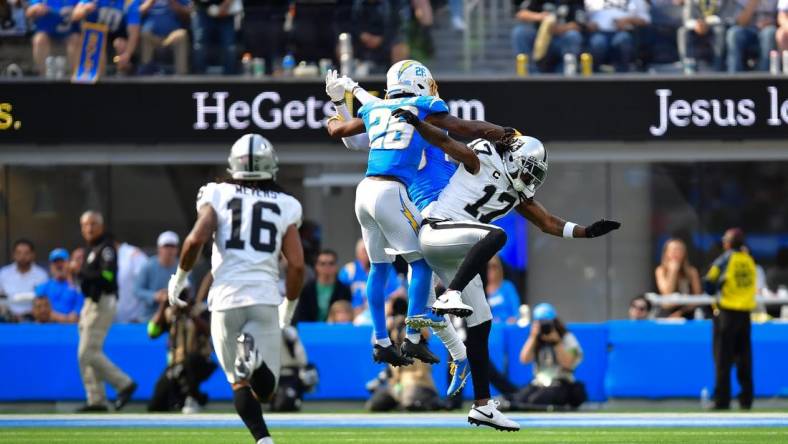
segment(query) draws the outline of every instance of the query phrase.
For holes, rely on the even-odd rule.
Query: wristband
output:
[[[577,224],[570,222],[566,222],[563,229],[563,237],[566,238],[574,238],[573,233],[574,229],[577,225]]]
[[[284,328],[289,325],[292,321],[296,306],[297,306],[297,300],[293,300],[285,298],[283,310],[280,310],[280,327]]]
[[[179,284],[184,282],[188,276],[189,272],[185,270],[184,270],[179,266],[175,274],[175,276],[176,280]]]

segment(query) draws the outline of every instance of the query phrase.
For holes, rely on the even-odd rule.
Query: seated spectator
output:
[[[679,59],[677,48],[677,32],[683,23],[683,8],[684,0],[650,0],[650,15],[651,21],[650,25],[638,29],[638,45],[640,49],[639,54],[644,65],[673,63]]]
[[[282,339],[281,368],[276,390],[271,399],[270,405],[272,411],[285,412],[300,411],[304,394],[311,391],[318,384],[318,373],[314,365],[309,364],[307,354],[299,337],[297,329],[291,326],[286,326],[282,331]]]
[[[775,48],[776,21],[777,11],[777,0],[733,0],[735,4],[735,24],[728,29],[726,34],[727,52],[727,69],[729,73],[741,72],[745,70],[745,58],[750,54],[755,55],[757,60],[755,69],[759,71],[767,71],[769,67],[769,52]]]
[[[355,260],[344,265],[340,271],[338,276],[338,280],[349,287],[352,295],[351,302],[354,313],[354,323],[358,325],[371,325],[371,318],[367,301],[366,288],[368,275],[370,268],[370,262],[362,239],[358,239],[355,248]],[[395,269],[392,268],[388,277],[385,289],[386,300],[388,301],[391,297],[404,294],[405,289]]]
[[[115,62],[118,71],[124,73],[130,73],[132,69],[132,58],[139,42],[140,28],[140,21],[139,0],[132,0],[128,2],[124,0],[80,0],[72,13],[72,20],[76,22],[82,21],[103,24],[108,27],[108,42],[111,42],[115,57],[108,59]]]
[[[327,323],[340,324],[347,324],[353,322],[353,312],[350,302],[343,300],[338,300],[331,305],[327,319]]]
[[[33,303],[32,311],[31,315],[33,322],[41,324],[54,323],[59,321],[54,320],[52,314],[52,308],[49,299],[46,297],[36,297]]]
[[[188,59],[190,47],[187,28],[191,11],[191,0],[143,0],[139,10],[142,16],[141,47],[141,63],[145,71],[152,71],[151,63],[153,62],[155,50],[159,48],[171,48],[174,55],[175,73],[179,75],[187,75],[189,70]]]
[[[398,409],[402,409],[410,411],[433,411],[443,407],[434,384],[431,365],[415,359],[414,365],[399,367],[388,366],[385,372],[380,375],[378,379],[371,382],[367,386],[372,392],[371,398],[367,401],[366,406],[368,410],[377,412]],[[398,298],[396,303],[392,304],[392,314],[387,320],[390,337],[395,346],[399,347],[405,337],[405,317],[407,310],[407,303],[403,300]]]
[[[206,74],[208,50],[212,47],[216,47],[221,51],[222,57],[223,74],[228,75],[237,73],[237,52],[235,22],[236,17],[243,12],[243,6],[241,0],[196,0],[194,6],[195,10],[191,20],[193,43],[193,67],[195,72],[199,74]]]
[[[394,53],[403,53],[401,45],[407,45],[401,17],[397,2],[386,2],[378,0],[363,0],[354,4],[353,13],[353,20],[356,52],[356,56],[360,59],[371,64],[370,71],[377,73],[384,73],[396,57]],[[404,50],[405,56],[408,50]]]
[[[487,269],[487,280],[486,291],[487,297],[493,316],[493,322],[503,322],[511,324],[516,322],[519,314],[520,300],[516,287],[511,281],[504,279],[504,272],[500,257],[496,255],[489,261]]]
[[[336,60],[336,47],[340,33],[350,31],[350,24],[352,5],[351,3],[338,0],[294,0],[295,8],[295,14],[293,18],[293,30],[291,34],[297,60],[317,63],[320,59],[327,58]]]
[[[644,0],[585,0],[585,6],[588,16],[587,30],[591,33],[589,40],[590,50],[596,70],[601,64],[608,63],[613,64],[617,72],[628,72],[635,59],[636,51],[634,31],[638,28],[646,26],[650,23],[649,4]]]
[[[707,2],[703,0],[685,0],[683,14],[683,25],[678,31],[678,38],[680,55],[684,63],[693,63],[701,58],[701,45],[706,44],[711,48],[711,66],[714,71],[724,71],[725,67],[724,59],[726,34],[728,26],[734,21],[734,14],[735,0],[722,0],[718,2]]]
[[[300,322],[325,322],[328,318],[329,308],[337,301],[342,300],[350,302],[351,297],[349,288],[337,280],[337,254],[332,250],[322,250],[318,256],[315,264],[316,278],[306,283],[302,290],[293,318],[294,325]]]
[[[512,30],[512,44],[516,55],[521,53],[529,55],[529,72],[562,72],[564,55],[572,54],[577,58],[581,53],[583,42],[582,28],[578,21],[578,17],[584,14],[584,5],[583,0],[564,0],[553,2],[546,0],[527,0],[522,2],[515,16],[518,23]]]
[[[208,379],[218,366],[211,358],[212,350],[210,331],[210,314],[204,304],[197,304],[187,295],[183,299],[189,300],[189,305],[183,308],[170,306],[166,299],[160,302],[156,312],[148,323],[148,334],[151,339],[157,338],[166,332],[168,336],[167,365],[157,382],[148,405],[148,411],[175,411],[180,410],[185,414],[198,413],[207,402],[209,396],[199,390],[201,383]]]
[[[522,364],[534,363],[534,377],[530,384],[511,396],[511,410],[543,410],[560,408],[577,409],[587,398],[584,384],[575,380],[574,371],[582,360],[583,353],[579,342],[558,317],[553,305],[541,303],[534,308],[530,334],[520,353],[520,360]]]
[[[778,15],[777,20],[778,28],[776,31],[776,39],[777,49],[782,52],[788,50],[788,0],[780,0],[778,4]]]
[[[150,258],[137,279],[135,287],[135,295],[144,308],[143,316],[151,317],[160,303],[167,300],[167,290],[170,277],[177,271],[179,238],[177,234],[171,231],[165,231],[159,235],[157,242],[158,254],[154,257]]]
[[[243,33],[244,49],[255,58],[261,58],[265,59],[266,73],[272,74],[284,55],[287,36],[285,28],[286,19],[290,6],[290,0],[245,0],[244,5],[243,24],[241,28]]]
[[[53,42],[64,44],[68,63],[68,72],[72,72],[78,56],[80,40],[78,24],[71,21],[71,13],[78,0],[31,0],[26,11],[27,18],[33,21],[35,29],[32,41],[33,60],[38,75],[46,75],[46,59],[50,56]]]
[[[682,240],[673,238],[667,241],[663,247],[661,262],[655,270],[655,278],[659,295],[671,295],[675,293],[686,295],[697,295],[701,293],[701,285],[698,270],[689,263],[686,245]],[[683,317],[691,319],[696,306],[662,305],[657,317]]]
[[[26,239],[20,239],[14,242],[12,249],[14,262],[0,269],[0,291],[6,298],[6,303],[12,315],[19,319],[30,315],[35,293],[35,287],[45,282],[48,278],[46,271],[35,263],[35,249],[33,243]]]
[[[67,262],[69,259],[69,254],[65,249],[59,248],[52,251],[49,256],[51,278],[47,281],[39,285],[35,289],[36,299],[43,298],[47,299],[51,306],[51,317],[53,322],[74,323],[78,321],[78,317],[84,301],[84,298],[79,289],[77,289],[69,279],[69,271]]]
[[[628,312],[628,316],[630,320],[645,320],[649,319],[649,315],[652,307],[650,302],[646,298],[642,296],[637,296],[630,301]]]

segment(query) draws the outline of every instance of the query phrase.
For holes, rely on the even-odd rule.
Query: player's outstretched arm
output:
[[[287,261],[286,282],[285,280],[286,294],[286,299],[284,305],[280,307],[280,327],[284,327],[290,325],[296,308],[298,298],[302,289],[305,270],[303,248],[298,230],[295,224],[289,226],[282,239],[282,253]]]
[[[421,120],[413,113],[403,108],[399,108],[392,113],[392,117],[398,117],[414,127],[424,139],[432,145],[437,147],[456,160],[462,162],[468,172],[475,174],[480,170],[480,162],[475,152],[462,143],[453,139],[444,131],[426,122]]]
[[[203,245],[210,241],[216,229],[217,223],[217,217],[213,208],[208,204],[204,204],[198,211],[198,218],[190,233],[184,240],[178,268],[175,274],[171,276],[168,286],[168,298],[171,305],[183,307],[187,305],[185,301],[181,300],[179,297],[186,284],[189,272],[194,266],[198,258]]]
[[[327,130],[330,136],[336,138],[341,138],[353,136],[365,132],[365,126],[361,118],[354,118],[343,122],[339,117],[328,119],[327,126]]]
[[[572,222],[568,222],[548,212],[542,204],[533,199],[527,199],[517,206],[517,211],[544,232],[556,236],[562,236],[566,238],[592,238],[601,236],[618,229],[621,225],[619,222],[602,219],[588,226],[579,225]]]
[[[517,131],[512,128],[504,127],[484,121],[460,119],[448,113],[444,112],[431,114],[424,119],[430,123],[451,133],[462,137],[474,139],[481,138],[494,142],[504,141],[519,134]]]

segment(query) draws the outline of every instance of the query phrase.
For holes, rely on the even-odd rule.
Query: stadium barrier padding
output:
[[[586,385],[591,401],[603,401],[609,397],[663,398],[668,397],[697,397],[704,386],[713,389],[713,370],[710,320],[679,323],[611,321],[597,324],[570,324],[569,329],[576,335],[584,350],[584,359],[575,373]],[[81,400],[85,397],[76,360],[78,337],[76,325],[0,324],[0,401]],[[301,324],[299,330],[310,361],[316,364],[320,372],[320,385],[307,399],[367,399],[365,384],[382,370],[384,366],[371,362],[371,328],[346,325]],[[109,357],[140,384],[135,400],[148,399],[165,364],[166,338],[148,339],[145,325],[121,324],[112,326],[104,348]],[[788,396],[788,354],[788,323],[772,323],[752,326],[755,389],[757,396]],[[531,378],[532,367],[519,364],[519,353],[529,329],[506,325],[495,325],[491,333],[490,354],[495,365],[518,384],[526,384]],[[447,353],[436,338],[430,338],[430,347],[441,357],[441,364],[434,366],[433,375],[439,392],[444,393],[447,383]],[[201,387],[214,399],[230,400],[231,394],[222,372],[218,371]],[[464,394],[467,399],[473,394],[470,382]],[[108,388],[110,399],[115,394]]]

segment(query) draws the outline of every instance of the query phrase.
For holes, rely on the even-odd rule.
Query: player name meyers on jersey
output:
[[[514,189],[504,173],[505,163],[491,142],[481,139],[477,139],[470,143],[469,147],[475,151],[480,161],[480,171],[474,175],[467,171],[462,165],[456,170],[449,183],[441,193],[437,200],[428,206],[424,212],[426,217],[459,221],[464,220],[477,220],[483,223],[489,223],[505,215],[522,200],[519,195]]]
[[[301,226],[302,206],[294,197],[282,192],[260,190],[230,183],[208,183],[200,189],[196,205],[198,210],[204,205],[211,205],[217,216],[217,228],[215,233],[211,259],[214,282],[209,293],[208,302],[210,310],[217,311],[257,304],[280,305],[282,298],[278,290],[279,272],[279,259],[283,237],[290,225]]]

